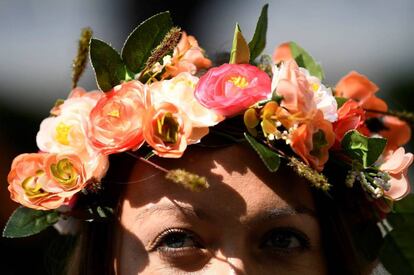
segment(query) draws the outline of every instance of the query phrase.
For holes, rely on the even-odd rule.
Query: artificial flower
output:
[[[180,40],[177,46],[174,50],[171,62],[168,62],[165,67],[166,71],[162,78],[173,77],[177,75],[182,72],[188,72],[192,74],[196,74],[198,70],[203,69],[207,69],[211,67],[212,63],[209,59],[205,57],[203,49],[199,47],[198,43],[194,36],[188,35],[184,32],[183,32]]]
[[[142,83],[135,80],[133,80],[116,86],[110,91],[106,93],[104,97],[98,101],[96,105],[92,110],[90,114],[90,122],[91,126],[88,133],[89,137],[96,148],[104,154],[111,154],[125,151],[138,149],[144,142],[143,131],[143,119],[151,103],[150,93]]]
[[[379,135],[387,139],[387,145],[386,150],[395,150],[399,147],[404,145],[410,140],[411,136],[411,128],[407,124],[407,123],[393,116],[382,116],[381,120],[385,128],[379,131]]]
[[[288,141],[288,131],[279,129],[282,125],[286,129],[290,130],[294,125],[296,121],[293,116],[291,116],[289,112],[284,108],[279,106],[277,102],[271,101],[265,105],[261,111],[262,124],[261,124],[263,132],[266,137],[270,139],[284,139]]]
[[[286,42],[281,44],[276,48],[275,49],[272,57],[274,62],[277,64],[293,59],[293,57],[291,53],[290,44],[290,42]]]
[[[88,177],[92,177],[99,179],[104,176],[109,165],[107,157],[101,155],[94,147],[88,138],[87,129],[90,127],[88,118],[89,114],[96,104],[99,99],[103,97],[103,93],[98,91],[88,92],[80,88],[75,88],[71,93],[68,99],[58,106],[55,107],[51,110],[54,115],[43,120],[36,138],[37,144],[40,150],[44,152],[60,154],[72,154],[76,155],[83,161],[85,166],[88,167]]]
[[[247,64],[224,64],[220,66],[212,68],[204,75],[200,79],[196,87],[195,96],[200,103],[207,108],[217,113],[226,117],[230,117],[238,114],[257,102],[268,97],[271,91],[271,81],[268,75],[255,66]]]
[[[282,97],[281,106],[287,109],[290,113],[299,115],[305,117],[312,117],[316,109],[316,105],[313,98],[315,93],[311,90],[305,74],[299,67],[294,60],[289,60],[283,63],[277,73],[273,75],[273,83],[276,94]]]
[[[405,153],[404,147],[400,147],[392,153],[387,156],[384,162],[380,166],[380,170],[388,173],[390,177],[389,184],[390,182],[390,189],[385,191],[384,194],[389,197],[395,200],[399,200],[405,196],[410,192],[410,186],[407,173],[408,167],[412,164],[413,160],[413,153]]]
[[[338,117],[337,121],[333,123],[333,129],[335,133],[335,137],[336,141],[335,146],[336,149],[340,149],[340,143],[342,139],[347,132],[351,130],[356,130],[369,137],[369,131],[365,124],[365,112],[357,102],[351,99],[347,100],[338,110]]]
[[[8,177],[9,184],[8,189],[13,200],[27,207],[40,210],[44,210],[55,209],[69,202],[72,196],[84,188],[87,183],[85,176],[85,170],[80,159],[75,155],[61,155],[45,153],[34,153],[30,154],[23,154],[16,157],[13,161]]]
[[[329,156],[328,151],[334,143],[335,139],[335,135],[333,131],[331,123],[323,118],[323,113],[318,110],[312,120],[299,126],[291,135],[291,147],[294,152],[301,157],[304,162],[318,171],[322,171],[325,164],[328,160]]]
[[[304,73],[307,80],[309,84],[309,89],[314,92],[313,100],[315,103],[317,109],[322,111],[325,120],[332,122],[336,121],[338,117],[337,110],[337,102],[335,98],[332,93],[332,90],[324,85],[319,78],[311,75],[307,69],[303,68],[299,68],[302,73]]]
[[[195,88],[200,78],[193,76],[189,72],[184,72],[179,74],[175,77],[169,80],[164,80],[156,82],[150,85],[150,90],[152,97],[152,102],[155,107],[162,102],[169,102],[183,110],[191,121],[193,126],[197,128],[214,126],[225,118],[201,105],[194,96]]]
[[[383,100],[375,96],[379,88],[365,76],[354,71],[352,71],[342,78],[337,84],[335,88],[336,96],[353,99],[358,102],[361,107],[368,110],[383,111],[387,111],[387,104]]]
[[[152,106],[146,113],[143,134],[145,140],[153,149],[153,151],[156,155],[167,158],[177,158],[181,157],[189,142],[190,137],[192,133],[192,126],[191,122],[185,113],[179,108],[173,104],[168,102],[163,102],[156,107]]]

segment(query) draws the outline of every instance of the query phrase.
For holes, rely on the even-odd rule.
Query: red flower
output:
[[[350,99],[344,103],[338,110],[338,120],[333,123],[333,129],[335,133],[335,148],[338,149],[340,148],[340,143],[342,139],[347,132],[351,130],[357,130],[361,133],[367,136],[369,135],[369,131],[365,124],[365,112],[359,105],[356,101]]]

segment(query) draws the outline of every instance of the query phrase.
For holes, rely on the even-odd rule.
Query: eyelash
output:
[[[310,240],[308,236],[304,233],[294,228],[290,227],[278,227],[280,228],[275,228],[267,232],[262,239],[260,243],[260,248],[264,249],[268,249],[275,253],[282,254],[289,254],[302,251],[309,250],[311,246]],[[298,247],[289,248],[277,247],[266,247],[266,242],[268,241],[272,234],[276,234],[275,233],[279,234],[278,237],[283,236],[281,237],[295,238],[298,243]],[[291,239],[288,241],[292,241]]]
[[[156,251],[154,250],[162,251],[160,250],[167,251],[177,251],[187,249],[202,248],[201,242],[198,239],[194,233],[186,229],[176,228],[169,228],[164,231],[159,235],[158,235],[154,241],[150,244],[149,251]],[[195,247],[185,247],[175,248],[167,247],[163,247],[163,242],[165,242],[167,237],[172,237],[170,236],[175,233],[176,234],[186,234],[191,237],[193,242],[195,243]]]
[[[289,254],[310,249],[310,240],[306,234],[292,227],[281,227],[272,229],[266,233],[264,235],[260,242],[259,248],[268,250],[278,254]],[[191,250],[204,248],[196,234],[189,230],[180,228],[168,228],[159,235],[156,238],[151,244],[149,250],[151,251],[170,252],[177,253]],[[194,245],[177,247],[170,247],[162,243],[169,241],[167,238],[174,238],[173,234],[184,234],[178,237],[190,238]],[[282,241],[282,245],[283,246],[283,241],[288,241],[287,246],[291,245],[295,240],[298,244],[298,247],[272,247],[267,244],[267,242],[272,241],[270,237],[277,237],[283,239],[276,239],[276,241]],[[184,245],[186,240],[178,240],[184,242]]]

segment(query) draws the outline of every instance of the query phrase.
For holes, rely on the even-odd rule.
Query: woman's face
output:
[[[327,274],[321,243],[320,231],[311,194],[308,185],[288,169],[282,168],[276,173],[269,173],[251,148],[237,146],[217,150],[191,149],[182,159],[156,161],[167,169],[182,168],[206,177],[210,185],[205,191],[193,192],[164,179],[163,173],[147,164],[137,161],[121,205],[120,226],[116,256],[114,264],[118,274],[126,275],[133,274],[297,274]]]

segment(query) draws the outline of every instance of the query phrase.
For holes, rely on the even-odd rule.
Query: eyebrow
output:
[[[187,205],[181,205],[176,202],[172,201],[171,203],[165,203],[153,206],[153,207],[145,209],[139,212],[135,217],[135,221],[143,219],[148,215],[155,215],[161,212],[180,212],[185,216],[191,219],[207,220],[211,219],[211,216],[201,209],[195,208],[191,206]],[[317,217],[316,211],[312,209],[305,206],[294,207],[290,206],[283,206],[285,207],[266,208],[266,210],[262,211],[256,216],[252,218],[250,222],[255,223],[266,222],[264,221],[279,219],[284,217],[300,215],[307,215],[311,217],[316,219]]]

